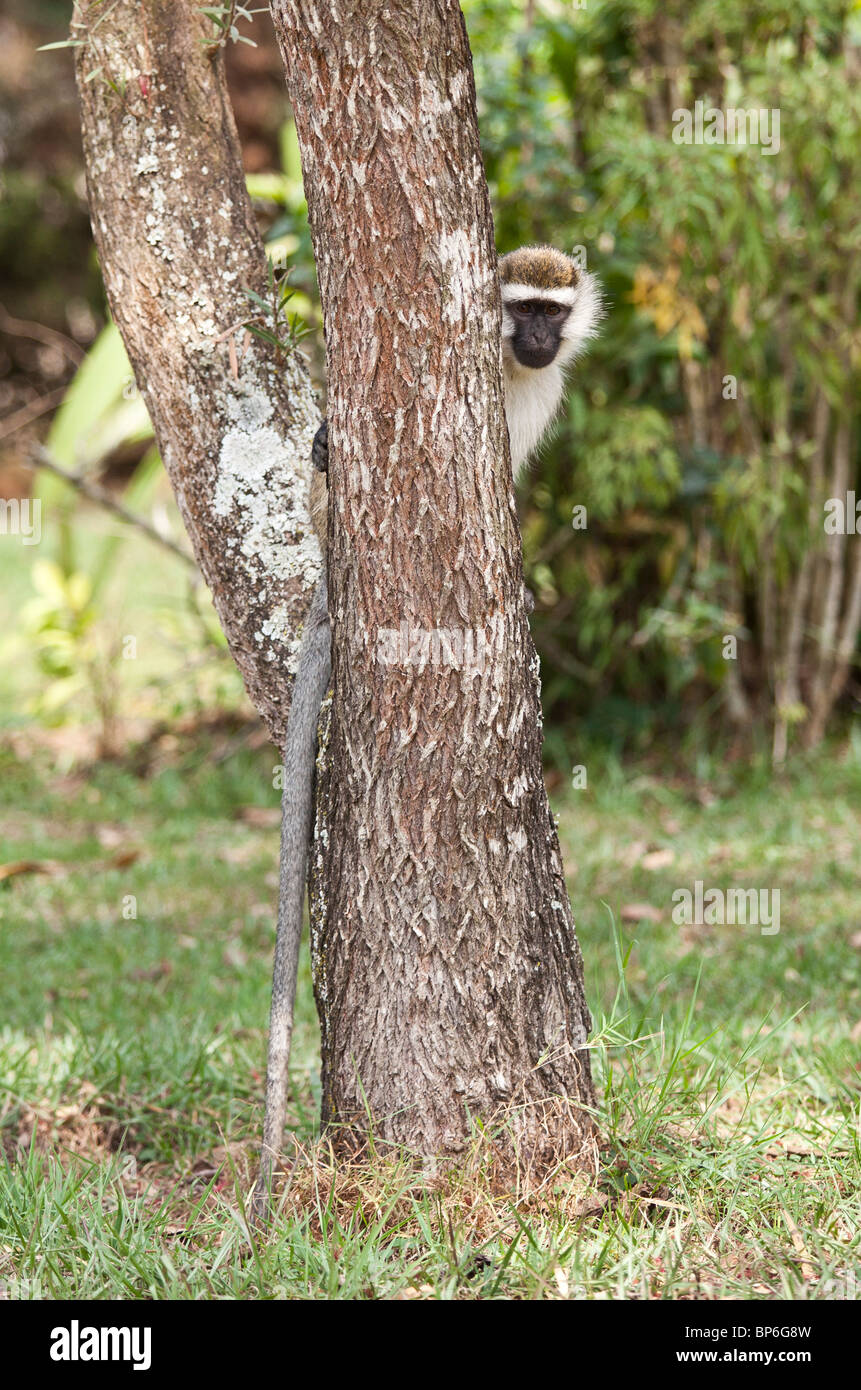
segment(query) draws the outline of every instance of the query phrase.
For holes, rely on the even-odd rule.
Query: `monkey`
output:
[[[253,1218],[260,1225],[267,1219],[273,1165],[283,1139],[298,957],[302,926],[308,848],[312,830],[317,722],[332,670],[326,582],[327,522],[328,423],[324,419],[313,441],[309,509],[323,559],[323,575],[314,593],[304,631],[285,739],[279,899],[269,1037],[264,1128],[259,1171],[252,1199]],[[596,278],[555,247],[525,246],[501,257],[498,268],[502,305],[502,351],[506,417],[514,477],[519,478],[555,416],[564,394],[565,372],[588,339],[594,336],[603,313],[602,298]]]
[[[602,298],[596,277],[581,269],[576,262],[551,246],[525,246],[503,256],[498,263],[502,305],[502,342],[505,401],[512,465],[516,479],[522,476],[526,463],[538,448],[561,403],[565,387],[565,373],[587,341],[596,334],[603,311]]]

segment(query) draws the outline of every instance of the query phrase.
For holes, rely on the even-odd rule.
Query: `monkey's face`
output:
[[[516,360],[521,366],[537,369],[547,367],[557,358],[563,337],[565,326],[571,312],[571,307],[547,297],[509,300],[505,302],[505,337]]]
[[[522,377],[521,368],[541,370],[553,366],[550,376],[555,378],[557,369],[571,362],[586,341],[594,335],[602,315],[601,294],[596,280],[578,262],[550,246],[527,246],[508,253],[499,260],[499,275],[503,309],[502,322],[503,354],[507,371]]]

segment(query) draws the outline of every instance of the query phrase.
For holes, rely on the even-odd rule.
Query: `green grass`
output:
[[[588,789],[559,799],[560,829],[595,1021],[595,1061],[606,1150],[594,1182],[560,1173],[540,1190],[499,1191],[480,1145],[465,1168],[424,1178],[398,1157],[335,1171],[316,1142],[318,1039],[307,958],[302,955],[290,1120],[300,1149],[274,1234],[252,1239],[242,1216],[260,1126],[277,846],[271,751],[242,749],[216,760],[217,736],[176,744],[168,736],[148,780],[108,763],[60,778],[40,748],[0,754],[0,863],[47,860],[49,872],[22,872],[0,882],[0,1277],[18,1297],[292,1298],[835,1298],[861,1288],[859,1241],[859,921],[861,758],[835,749],[774,784],[762,769],[721,766],[689,781],[592,757]],[[674,925],[671,894],[699,878],[709,887],[780,888],[781,930],[769,937],[752,927]],[[271,817],[247,817],[249,806],[271,808]]]

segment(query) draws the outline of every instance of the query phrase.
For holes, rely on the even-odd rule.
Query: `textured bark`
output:
[[[789,725],[785,712],[800,704],[802,697],[800,680],[803,646],[815,565],[818,559],[818,544],[822,536],[823,488],[829,428],[830,410],[827,396],[820,387],[816,396],[813,429],[814,449],[811,462],[808,490],[807,532],[804,550],[788,601],[785,647],[782,665],[776,684],[775,715],[773,742],[773,763],[780,766],[785,760],[789,744]]]
[[[542,775],[538,668],[523,605],[522,566],[503,411],[498,292],[490,208],[479,150],[470,55],[459,6],[451,0],[273,0],[300,142],[326,327],[330,434],[330,606],[334,627],[334,686],[328,764],[321,781],[313,918],[315,979],[323,1042],[323,1116],[349,1144],[372,1125],[377,1136],[431,1154],[456,1153],[465,1143],[471,1116],[511,1115],[511,1132],[533,1152],[585,1154],[592,1141],[592,1123],[579,1105],[593,1103],[581,961]]]
[[[838,533],[826,536],[825,559],[827,574],[822,605],[817,625],[816,664],[810,695],[810,715],[805,732],[807,746],[815,746],[822,740],[834,698],[831,691],[835,667],[842,600],[848,581],[847,555],[849,540],[846,534]],[[852,458],[850,421],[842,417],[837,423],[833,453],[833,465],[829,488],[829,496],[845,499],[848,491]],[[850,596],[847,609],[854,607]],[[851,645],[857,640],[857,627]]]
[[[108,6],[84,0],[75,9],[76,62],[91,218],[110,306],[130,357],[196,555],[246,687],[280,747],[289,706],[290,671],[298,646],[296,632],[320,569],[319,550],[309,525],[306,504],[308,459],[319,415],[303,360],[291,352],[279,354],[241,326],[257,312],[245,291],[266,292],[266,258],[246,192],[238,140],[224,80],[221,52],[204,42],[214,27],[189,0],[123,0]]]

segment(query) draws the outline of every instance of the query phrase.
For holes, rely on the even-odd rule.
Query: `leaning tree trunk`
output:
[[[323,1114],[349,1145],[368,1131],[431,1155],[459,1152],[473,1118],[512,1117],[508,1131],[534,1156],[588,1155],[593,1145],[592,1121],[581,1107],[593,1104],[581,962],[542,774],[538,665],[524,610],[521,555],[503,413],[499,300],[491,215],[478,142],[471,60],[462,15],[454,0],[273,0],[301,149],[326,327],[330,437],[330,610],[333,618],[334,696],[327,772],[322,787],[325,840],[313,943],[315,980],[323,1037]]]
[[[304,362],[290,348],[280,353],[242,327],[258,313],[247,292],[266,293],[267,262],[248,197],[215,28],[191,0],[121,0],[111,5],[79,0],[72,22],[91,219],[110,307],[124,341],[198,561],[249,693],[280,747],[289,706],[291,664],[299,647],[295,632],[320,569],[319,551],[308,520],[306,501],[309,448],[319,417]]]

